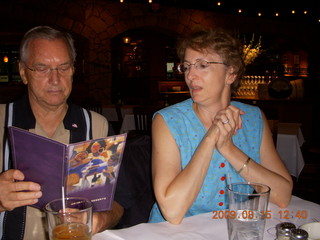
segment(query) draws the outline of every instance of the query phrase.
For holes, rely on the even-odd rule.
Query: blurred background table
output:
[[[125,114],[128,114],[133,113],[133,108],[137,106],[135,105],[124,105],[120,106],[112,105],[107,105],[109,106],[104,106],[102,109],[102,115],[104,115],[108,120],[109,121],[120,121],[124,118]],[[119,117],[119,113],[121,114]]]
[[[302,146],[304,142],[304,138],[300,128],[302,124],[298,123],[278,123],[277,147],[277,150],[282,160],[286,166],[290,174],[295,177],[298,178],[305,164],[301,150],[301,146]]]
[[[127,113],[125,114],[121,125],[120,132],[121,133],[129,132],[133,131],[142,133],[143,132],[147,134],[151,134],[151,130],[152,120],[154,113],[158,111],[159,109],[163,108],[163,106],[151,105],[147,105],[143,106],[137,106],[133,108],[133,112],[131,113]]]
[[[120,133],[124,133],[129,132],[136,129],[135,124],[134,114],[127,114],[129,113],[125,114],[121,125],[120,132]]]
[[[124,129],[124,131],[120,131],[122,126],[123,121],[126,115],[129,114],[133,114],[133,109],[139,105],[119,105],[115,104],[113,105],[104,106],[102,109],[102,115],[106,117],[108,121],[111,125],[114,130],[114,134],[117,134],[126,132],[127,128]],[[128,122],[127,118],[126,121],[127,122]],[[130,129],[128,129],[128,130],[132,130]]]

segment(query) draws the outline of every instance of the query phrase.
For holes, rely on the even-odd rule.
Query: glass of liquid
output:
[[[235,183],[228,185],[228,198],[229,208],[227,211],[227,216],[228,232],[229,240],[262,240],[263,238],[266,218],[270,215],[267,210],[268,206],[270,191],[270,187],[266,185],[257,183],[250,183],[243,182],[239,183]]]
[[[50,240],[60,240],[64,239],[83,240],[92,240],[92,202],[85,198],[71,197],[69,198],[61,199],[57,199],[50,202],[45,206],[46,217],[47,219],[49,236]]]

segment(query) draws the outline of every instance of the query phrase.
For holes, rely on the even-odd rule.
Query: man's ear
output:
[[[25,66],[23,66],[23,65],[20,61],[19,64],[19,73],[22,80],[25,85],[29,84],[28,83],[28,82],[25,71],[26,71]]]

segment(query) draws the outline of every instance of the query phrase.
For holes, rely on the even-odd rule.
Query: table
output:
[[[305,164],[301,150],[301,147],[304,142],[304,138],[300,128],[301,124],[297,123],[279,123],[278,127],[277,146],[277,150],[282,160],[286,166],[290,174],[295,177],[298,178]]]
[[[130,130],[135,130],[136,128],[135,123],[134,114],[125,114],[124,118],[123,119],[123,123],[122,121],[120,132],[121,134],[127,132],[132,131]]]
[[[110,105],[108,106],[104,106],[102,109],[102,115],[106,117],[108,121],[119,121],[116,109],[114,105]],[[132,114],[133,112],[133,108],[138,106],[140,105],[124,105],[120,107],[122,118],[124,118],[126,114]]]
[[[184,239],[185,240],[213,240],[224,240],[228,239],[227,228],[227,219],[212,219],[214,213],[207,213],[185,218],[180,225],[174,225],[167,222],[157,223],[144,223],[129,228],[118,230],[107,230],[93,236],[93,240],[128,240],[132,239],[147,240],[161,240],[165,239],[178,240]],[[293,223],[297,226],[320,219],[320,205],[302,199],[297,197],[293,196],[288,208],[282,209],[278,207],[274,204],[270,203],[268,209],[270,211],[271,219],[267,219],[265,229],[264,240],[275,240],[275,228],[276,224],[289,221]]]

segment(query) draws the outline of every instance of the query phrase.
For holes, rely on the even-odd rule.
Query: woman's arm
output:
[[[275,148],[270,129],[265,115],[262,112],[262,115],[264,126],[260,151],[261,165],[253,161],[250,162],[240,173],[245,180],[249,182],[255,182],[265,184],[271,188],[270,201],[283,208],[289,204],[291,198],[292,186],[292,179],[286,168],[280,158]],[[241,169],[249,157],[238,148],[230,141],[227,141],[223,144],[217,143],[218,150],[230,163],[238,172]],[[225,135],[225,139],[228,135],[221,131],[219,142]]]
[[[160,114],[157,114],[154,119],[152,125],[152,162],[153,180],[155,195],[161,211],[166,220],[174,224],[179,224],[195,200],[201,188],[208,169],[218,135],[218,130],[214,125],[210,128],[198,147],[188,165],[182,170],[180,152],[172,135],[163,118]]]

